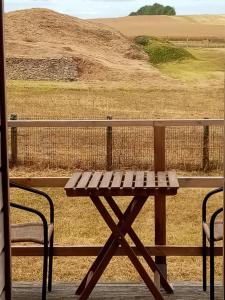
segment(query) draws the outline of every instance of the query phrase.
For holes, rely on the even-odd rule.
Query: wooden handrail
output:
[[[133,126],[138,127],[151,126],[155,127],[156,126],[160,127],[161,126],[165,127],[168,126],[205,126],[209,125],[218,126],[223,126],[223,119],[183,119],[171,120],[167,119],[161,120],[135,120],[130,120],[8,120],[8,126],[16,128],[17,127],[110,127],[128,127]]]
[[[35,187],[64,187],[69,178],[70,177],[29,177],[31,178],[23,177],[11,177],[10,180],[11,182],[15,182],[17,183]],[[218,187],[223,185],[223,177],[178,177],[179,183],[181,188],[213,188]]]
[[[127,127],[131,126],[140,127],[144,126],[149,127],[189,126],[223,126],[223,119],[197,119],[181,120],[176,120],[14,120],[8,121],[8,126],[16,128],[17,127],[107,127]],[[154,246],[148,248],[152,256],[202,256],[202,248],[198,246],[168,246]],[[9,181],[35,187],[58,187],[63,188],[70,177],[33,177],[29,178],[23,177],[11,177]],[[223,185],[223,177],[188,177],[180,176],[178,179],[181,188],[211,188],[218,187]],[[96,256],[100,249],[99,246],[56,246],[54,249],[54,255],[59,256]],[[35,256],[42,255],[42,249],[39,247],[26,247],[18,246],[12,248],[12,254],[18,256]],[[218,248],[216,251],[216,255],[222,255],[222,248]],[[122,251],[117,255],[125,255]]]
[[[202,256],[202,247],[198,246],[165,245],[161,246],[146,246],[147,251],[153,256],[158,256],[156,255],[165,256]],[[83,245],[55,245],[54,248],[54,256],[62,256],[66,257],[71,256],[97,256],[102,246],[91,245],[87,246]],[[43,246],[12,246],[12,256],[39,256],[43,255]],[[222,256],[223,251],[222,247],[215,247],[215,256]],[[117,256],[122,256],[127,255],[123,248],[119,248],[116,253]],[[135,246],[131,246],[134,251],[138,255],[139,253]],[[207,249],[207,255],[209,255],[209,249]]]

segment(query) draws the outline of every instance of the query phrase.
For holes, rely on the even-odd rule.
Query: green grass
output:
[[[141,46],[144,50],[149,56],[149,61],[153,64],[163,73],[170,76],[183,81],[196,82],[210,80],[220,80],[224,78],[225,64],[225,48],[189,48],[187,49],[179,47],[174,46],[172,43],[163,41],[158,39],[145,36],[140,36],[135,39],[136,43]]]
[[[158,64],[172,62],[174,61],[179,62],[185,59],[191,58],[194,59],[194,56],[189,52],[186,49],[180,48],[175,47],[175,46],[168,42],[161,42],[153,40],[149,41],[148,45],[144,47],[145,50],[149,56],[149,59],[152,64]]]
[[[144,51],[148,54],[150,62],[155,65],[163,63],[166,63],[176,61],[182,61],[182,60],[190,58],[194,59],[194,57],[190,52],[183,48],[179,48],[169,42],[160,40],[158,39],[145,36],[140,36],[135,39],[135,42],[143,47]]]
[[[157,66],[159,70],[168,75],[181,80],[194,82],[198,81],[215,80],[222,80],[224,76],[225,64],[225,49],[208,49],[203,48],[199,49],[189,49],[189,52],[197,59],[186,59],[182,61],[176,62],[169,62],[165,64],[161,64]]]

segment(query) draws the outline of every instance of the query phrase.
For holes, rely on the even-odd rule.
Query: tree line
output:
[[[176,15],[176,12],[174,8],[170,6],[165,6],[158,3],[154,3],[153,5],[147,5],[142,7],[135,12],[130,13],[129,17],[130,16],[145,15]]]

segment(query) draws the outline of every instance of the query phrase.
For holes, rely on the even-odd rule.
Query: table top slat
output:
[[[145,172],[143,171],[137,171],[136,173],[135,184],[135,188],[143,188],[144,186],[144,180]]]
[[[74,189],[82,174],[82,172],[77,172],[75,173],[74,173],[68,181],[66,185],[65,184],[65,189]]]
[[[92,172],[83,172],[82,176],[77,184],[76,189],[86,189],[88,183],[92,175]]]
[[[130,170],[128,171],[76,171],[71,177],[65,187],[67,195],[71,197],[76,196],[87,196],[94,195],[103,196],[107,195],[114,196],[126,196],[157,195],[161,193],[165,195],[175,195],[179,187],[179,183],[176,176],[176,172],[172,170],[170,171],[162,171],[158,172],[152,171],[134,171]]]
[[[133,185],[134,175],[135,174],[134,171],[126,171],[125,174],[123,184],[123,188],[127,189],[128,188],[132,188]]]
[[[155,172],[153,171],[147,171],[146,174],[146,188],[155,188],[156,184],[155,186]]]
[[[165,187],[169,186],[167,184],[166,173],[161,171],[159,171],[158,173],[157,171],[158,185],[156,186],[161,187]]]
[[[167,172],[168,176],[169,182],[170,187],[175,188],[179,188],[179,183],[177,178],[176,173],[175,171],[169,171]]]
[[[87,188],[90,189],[95,189],[99,187],[99,184],[102,177],[103,172],[101,171],[97,171],[93,173],[91,178],[88,184]]]
[[[113,173],[112,171],[108,171],[104,173],[103,176],[102,180],[99,187],[101,189],[106,189],[110,187],[110,185]]]
[[[113,175],[112,183],[111,185],[111,189],[120,189],[122,181],[123,176],[123,172],[116,171]]]

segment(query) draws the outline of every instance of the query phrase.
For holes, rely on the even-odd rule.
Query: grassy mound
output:
[[[161,64],[157,66],[161,72],[180,80],[185,81],[193,82],[211,80],[218,80],[222,83],[224,79],[225,54],[225,49],[221,48],[217,49],[213,49],[209,48],[208,49],[200,48],[192,49],[194,48],[189,48],[189,52],[196,58],[194,59],[190,59],[181,61],[177,63],[172,62],[165,64]]]
[[[190,52],[185,49],[181,48],[178,48],[172,44],[168,42],[164,42],[154,39],[149,38],[145,36],[141,36],[143,37],[137,37],[135,41],[144,48],[145,52],[149,55],[150,62],[154,64],[166,63],[176,61],[181,61],[185,59],[194,58],[194,57]]]

